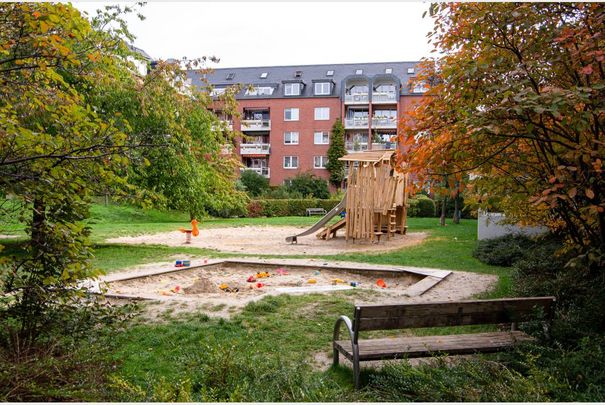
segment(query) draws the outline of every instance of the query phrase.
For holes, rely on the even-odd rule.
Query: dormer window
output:
[[[414,74],[415,71],[413,67],[409,68],[407,70],[408,75],[409,74]]]
[[[426,93],[428,90],[428,86],[426,82],[422,81],[417,81],[413,83],[412,88],[412,93]]]
[[[253,87],[246,90],[245,95],[250,96],[260,96],[267,95],[269,96],[273,94],[274,89],[273,87],[259,86],[253,86]]]
[[[233,80],[233,79],[235,75],[234,73],[228,73],[226,77],[226,80]]]
[[[385,68],[385,74],[392,74],[392,68]]]
[[[334,70],[329,70],[326,72],[326,76],[332,77],[333,75],[334,77]]]
[[[261,72],[260,78],[262,79],[266,79],[268,75],[268,73],[267,72],[263,72],[262,74]]]
[[[332,90],[331,85],[333,84],[330,82],[318,82],[314,83],[314,95],[330,95]]]
[[[294,75],[295,78],[299,78],[302,77],[302,71],[296,71]]]
[[[357,69],[356,72],[357,75],[359,75],[363,74],[363,70],[361,69]]]
[[[299,96],[301,93],[301,83],[285,83],[284,86],[284,95],[287,96]]]

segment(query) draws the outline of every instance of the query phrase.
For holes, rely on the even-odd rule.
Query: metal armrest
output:
[[[340,333],[340,325],[344,322],[346,326],[350,336],[351,342],[355,341],[354,340],[354,334],[352,328],[352,323],[350,319],[346,316],[340,316],[336,322],[335,324],[333,336],[333,341],[334,341],[338,340]]]

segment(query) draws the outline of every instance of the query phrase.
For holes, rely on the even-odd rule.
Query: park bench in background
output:
[[[307,208],[306,211],[306,216],[317,215],[326,215],[327,213],[325,209],[323,208]]]
[[[359,389],[359,362],[364,361],[424,357],[429,357],[444,353],[453,355],[494,352],[504,350],[522,342],[534,339],[517,329],[517,324],[534,319],[541,313],[545,316],[543,320],[550,321],[555,297],[529,297],[488,300],[479,300],[414,304],[384,305],[359,305],[355,307],[353,322],[346,316],[342,316],[336,321],[333,338],[334,364],[338,365],[340,352],[352,362],[355,382],[355,387]],[[359,332],[366,331],[472,325],[483,324],[508,324],[509,330],[481,333],[429,336],[410,336],[391,338],[359,339]],[[340,327],[343,322],[349,331],[349,340],[339,340]]]

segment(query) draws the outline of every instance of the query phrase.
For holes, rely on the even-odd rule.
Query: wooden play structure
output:
[[[335,236],[338,230],[344,228],[346,241],[367,240],[379,243],[381,236],[386,235],[387,240],[393,237],[395,233],[405,234],[407,229],[407,215],[408,175],[395,170],[394,164],[395,150],[381,150],[353,153],[344,156],[339,159],[349,163],[347,182],[347,190],[345,200],[345,215],[342,219],[318,232],[316,236],[322,239],[329,239]]]

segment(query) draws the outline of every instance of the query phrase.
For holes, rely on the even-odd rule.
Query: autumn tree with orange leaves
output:
[[[605,153],[605,4],[517,3],[442,3],[432,5],[429,12],[435,21],[434,31],[429,36],[437,52],[444,56],[423,63],[423,73],[417,78],[430,83],[430,90],[404,123],[399,134],[403,152],[399,156],[421,180],[435,184],[447,176],[450,190],[468,189],[482,208],[499,208],[512,221],[528,224],[546,224],[552,231],[562,234],[584,262],[597,269],[605,265],[605,178],[602,172]],[[465,174],[470,174],[471,182],[463,182]]]

